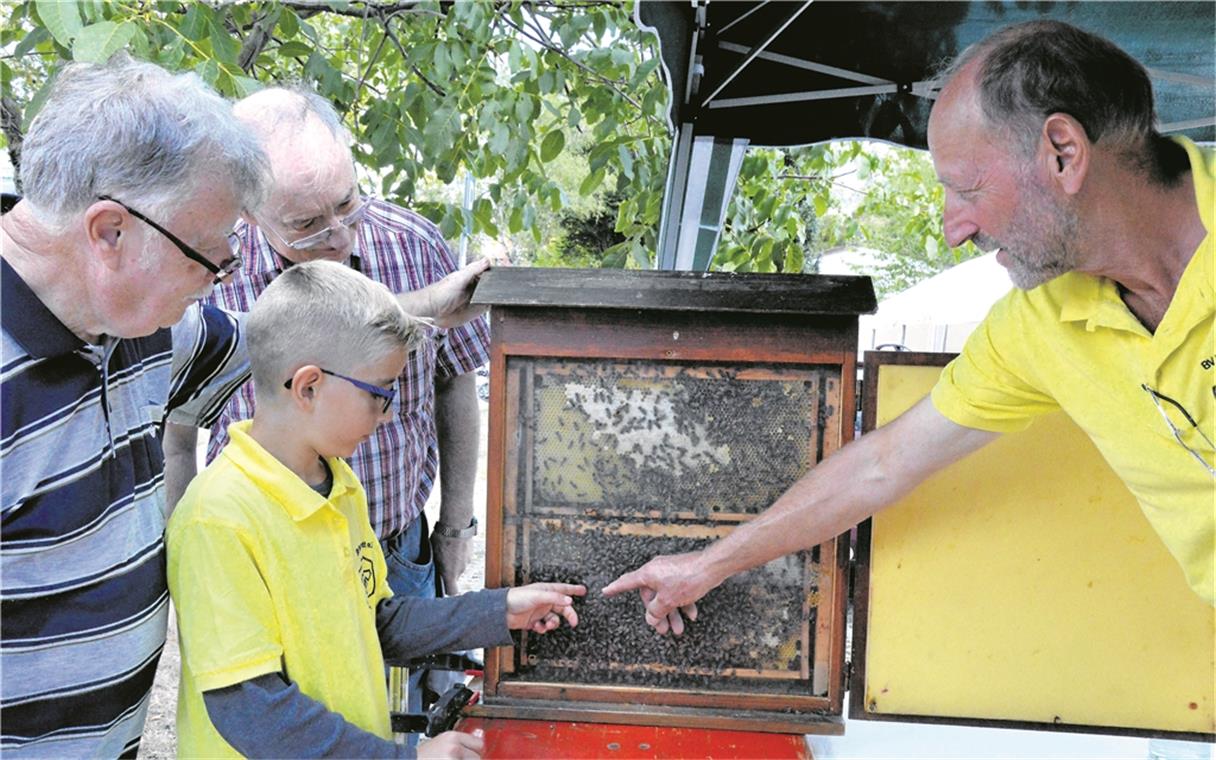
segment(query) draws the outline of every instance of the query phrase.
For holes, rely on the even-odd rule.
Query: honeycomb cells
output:
[[[821,457],[824,432],[839,405],[839,367],[815,366],[512,358],[508,364],[508,455],[504,509],[504,557],[513,558],[511,582],[557,581],[586,583],[589,595],[578,603],[580,627],[539,636],[523,635],[503,679],[776,694],[811,694],[820,587],[819,548],[779,559],[730,579],[699,602],[700,615],[682,637],[659,637],[645,624],[637,593],[609,599],[597,593],[605,584],[656,555],[693,551],[720,537],[770,504]]]

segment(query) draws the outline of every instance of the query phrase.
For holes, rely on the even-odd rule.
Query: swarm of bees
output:
[[[769,367],[592,360],[531,359],[531,382],[523,385],[519,408],[520,445],[527,448],[517,472],[529,495],[518,511],[517,580],[582,582],[596,589],[658,554],[684,552],[703,546],[726,525],[734,525],[765,508],[819,458],[824,414],[822,388],[839,374],[829,367]],[[781,559],[728,581],[701,601],[702,616],[682,637],[659,637],[643,623],[635,594],[609,599],[594,593],[579,601],[580,627],[527,638],[517,650],[516,669],[503,678],[719,690],[737,688],[744,682],[776,694],[806,689],[796,676],[809,656],[817,609],[802,602],[817,593],[817,555],[813,552]]]

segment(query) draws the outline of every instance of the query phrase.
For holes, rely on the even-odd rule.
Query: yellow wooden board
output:
[[[1084,435],[1064,414],[1042,417],[1024,433],[1008,435],[930,479],[900,503],[877,516],[873,523],[866,671],[866,706],[875,713],[1024,721],[1209,733],[1216,731],[1216,612],[1189,589],[1180,569],[1142,515],[1139,505]],[[887,364],[879,371],[877,424],[888,422],[928,393],[941,369]]]

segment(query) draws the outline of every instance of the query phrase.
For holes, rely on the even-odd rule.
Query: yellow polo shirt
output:
[[[1198,423],[1208,442],[1176,410],[1168,409],[1188,446],[1212,466],[1216,436],[1216,353],[1213,331],[1214,299],[1213,239],[1216,154],[1179,138],[1190,158],[1197,205],[1207,233],[1187,266],[1169,308],[1155,333],[1150,334],[1124,305],[1113,281],[1077,273],[1066,274],[1030,291],[1015,290],[998,302],[955,360],[944,371],[932,394],[934,405],[946,418],[968,427],[999,432],[1022,430],[1038,415],[1062,408],[1086,433],[1140,503],[1145,515],[1180,565],[1190,586],[1207,601],[1216,605],[1216,480],[1174,436],[1142,383],[1179,402]]]
[[[392,595],[386,583],[386,563],[368,519],[364,490],[347,464],[339,459],[327,460],[335,479],[329,498],[322,497],[248,436],[249,421],[229,427],[230,442],[215,461],[191,483],[168,525],[168,582],[177,613],[182,668],[177,715],[178,749],[181,757],[238,757],[210,724],[201,693],[269,673],[282,672],[302,691],[363,729],[385,738],[391,737],[382,655],[375,622],[376,604]]]

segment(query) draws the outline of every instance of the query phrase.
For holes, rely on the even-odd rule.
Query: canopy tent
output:
[[[703,270],[709,267],[744,151],[749,145],[794,146],[836,139],[865,138],[924,148],[927,118],[937,90],[932,73],[963,49],[1004,25],[1040,18],[1059,19],[1108,37],[1144,64],[1152,77],[1161,131],[1211,142],[1216,134],[1216,3],[1202,2],[815,2],[726,2],[722,0],[647,0],[636,5],[638,23],[654,29],[659,36],[664,68],[673,93],[670,117],[675,139],[668,177],[657,259],[658,268]]]

